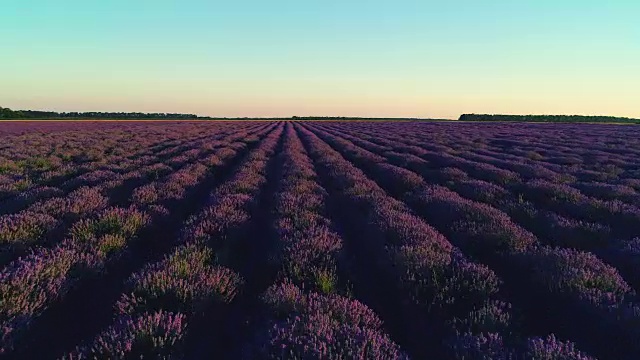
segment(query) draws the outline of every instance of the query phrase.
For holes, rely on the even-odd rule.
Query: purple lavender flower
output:
[[[306,295],[293,285],[285,283],[271,287],[264,295],[263,300],[281,320],[274,322],[266,337],[258,336],[252,347],[257,354],[251,355],[266,358],[317,359],[341,359],[345,358],[362,359],[402,359],[407,357],[399,349],[381,330],[382,322],[370,309],[357,301],[334,295],[324,295],[313,293]]]
[[[122,296],[117,305],[118,311],[123,314],[132,314],[161,309],[189,314],[200,312],[214,303],[228,303],[232,301],[237,293],[242,282],[239,276],[228,268],[208,266],[212,251],[193,245],[188,245],[179,248],[161,262],[150,265],[141,271],[133,275],[128,281],[132,288],[132,292]]]
[[[456,359],[463,360],[471,359],[486,360],[511,360],[515,358],[505,346],[502,337],[496,333],[485,333],[477,335],[469,333],[459,335],[452,343],[451,346],[454,352]]]
[[[553,334],[545,338],[533,338],[528,340],[527,345],[527,359],[536,360],[592,360],[595,359],[577,350],[572,342],[565,342],[557,340]]]
[[[184,314],[159,311],[154,313],[146,313],[136,317],[124,317],[116,324],[101,334],[89,345],[77,348],[73,353],[66,355],[64,359],[74,360],[87,359],[140,359],[144,358],[169,360],[182,358],[182,353],[186,334],[187,322]]]

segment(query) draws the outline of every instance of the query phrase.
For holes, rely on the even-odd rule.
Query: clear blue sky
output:
[[[226,116],[275,116],[312,115],[455,117],[462,113],[551,113],[600,114],[640,117],[640,0],[436,1],[331,1],[259,1],[255,0],[223,1],[110,0],[106,1],[0,0],[0,107],[64,110],[182,112]]]

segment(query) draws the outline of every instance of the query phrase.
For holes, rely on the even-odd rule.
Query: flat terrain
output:
[[[0,125],[0,355],[12,359],[175,359],[179,358],[314,359],[640,359],[640,153],[640,127],[618,125],[425,122],[274,122],[265,121],[159,122],[11,122]]]

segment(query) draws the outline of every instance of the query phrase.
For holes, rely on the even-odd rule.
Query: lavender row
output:
[[[147,139],[154,139],[158,142],[149,144],[153,146],[162,141],[163,137],[169,139],[173,136],[167,131],[138,130],[134,134],[142,133],[148,137],[132,136],[128,132],[112,131],[104,133],[85,132],[80,130],[61,134],[36,134],[6,139],[7,143],[12,145],[0,151],[0,170],[7,179],[13,178],[12,182],[2,184],[3,197],[11,193],[11,186],[15,186],[17,191],[21,191],[33,184],[57,182],[75,174],[80,174],[98,166],[106,160],[117,162],[143,155],[146,151]],[[190,137],[189,133],[184,133],[186,138]]]
[[[625,144],[625,152],[614,151],[614,153],[594,149],[596,137],[591,134],[583,139],[589,144],[578,143],[569,145],[575,137],[566,137],[561,145],[546,146],[542,151],[530,144],[538,142],[538,134],[518,137],[512,140],[495,140],[489,136],[501,136],[495,133],[483,134],[468,134],[474,141],[470,141],[460,134],[459,129],[446,136],[434,136],[417,126],[413,129],[398,128],[387,133],[385,138],[395,140],[389,144],[399,145],[408,139],[442,155],[448,153],[474,161],[499,166],[509,165],[508,169],[518,170],[525,179],[532,176],[536,178],[544,177],[553,180],[575,182],[577,177],[584,180],[574,185],[588,191],[590,195],[605,200],[619,200],[632,204],[637,198],[634,186],[640,185],[640,181],[634,181],[633,177],[639,177],[637,157],[629,155],[629,141],[615,140],[610,142]],[[546,142],[552,142],[558,134],[547,134]],[[380,133],[368,127],[366,133],[371,134]],[[586,160],[593,162],[594,167],[587,167]],[[626,160],[619,159],[623,154],[627,156]],[[558,153],[558,149],[566,149],[564,153]],[[425,143],[423,139],[430,139],[430,143]],[[542,161],[543,153],[548,160]],[[617,137],[621,133],[611,133]],[[435,140],[438,146],[431,144]],[[493,146],[494,142],[500,146]]]
[[[114,261],[125,252],[131,241],[132,229],[137,233],[142,229],[135,224],[148,223],[149,215],[134,209],[128,210],[113,209],[94,220],[81,221],[72,230],[73,236],[51,250],[42,249],[24,259],[9,264],[0,274],[0,286],[5,288],[6,301],[1,302],[5,306],[0,310],[5,331],[2,348],[6,351],[10,349],[18,333],[24,333],[34,319],[44,312],[51,304],[62,299],[74,284],[82,280],[90,280],[92,274],[105,271],[106,264]],[[191,174],[190,182],[181,182],[179,178],[168,178],[169,182],[177,182],[178,187],[189,187],[205,178],[205,173],[201,171],[195,177]]]
[[[209,150],[197,154],[199,155],[181,163],[181,167],[161,181],[152,181],[133,190],[130,201],[140,207],[162,212],[162,208],[169,202],[176,202],[183,198],[188,188],[199,182],[200,177],[212,171],[216,172],[239,153],[245,150],[250,144],[258,142],[265,132],[271,131],[272,125],[244,131],[238,131],[223,139],[216,140],[208,146],[203,147]]]
[[[0,154],[0,188],[14,185],[18,187],[9,193],[19,195],[4,202],[8,205],[19,206],[37,196],[41,191],[57,185],[63,189],[72,190],[86,177],[86,181],[96,180],[101,175],[118,174],[142,167],[146,163],[164,159],[193,148],[193,144],[203,141],[213,132],[220,136],[239,130],[245,126],[214,125],[203,128],[194,124],[181,127],[176,134],[175,124],[167,127],[138,129],[133,133],[118,131],[113,131],[106,133],[86,133],[82,131],[71,132],[65,136],[58,134],[54,137],[50,135],[36,134],[26,139],[15,139],[10,154],[5,154],[5,160]],[[66,154],[68,151],[78,151],[92,155],[84,157]],[[20,196],[28,189],[33,195],[27,198]],[[17,170],[24,173],[11,175]],[[247,126],[256,126],[254,123]]]
[[[0,354],[12,350],[14,343],[22,338],[34,321],[53,303],[62,299],[80,280],[90,278],[104,272],[107,264],[122,254],[131,243],[136,240],[138,234],[149,222],[149,215],[134,209],[109,208],[105,210],[93,219],[82,221],[71,229],[72,236],[51,249],[40,249],[24,258],[20,258],[6,266],[0,273],[0,293],[2,297],[0,304],[0,322],[2,329],[2,337],[0,343]]]
[[[518,324],[512,319],[521,318],[520,314],[516,315],[511,313],[511,305],[503,300],[490,300],[482,307],[469,312],[466,317],[457,318],[453,321],[454,327],[458,332],[458,338],[450,345],[454,347],[457,356],[464,358],[553,358],[557,357],[582,359],[589,357],[577,350],[571,342],[558,341],[553,334],[545,338],[536,337],[525,339],[524,333],[519,335],[523,330],[523,324]],[[360,148],[354,146],[347,141],[330,137],[319,132],[315,132],[321,137],[341,150],[346,158],[350,159],[363,168],[386,189],[390,190],[395,196],[410,198],[417,195],[411,192],[411,187],[420,185],[421,181],[419,176],[403,169],[385,163],[385,159]],[[461,323],[475,330],[482,329],[502,330],[498,333],[463,333],[457,328]],[[453,239],[459,238],[460,234],[437,227]],[[465,245],[456,242],[462,250],[467,251]],[[513,348],[504,348],[507,343]],[[465,225],[457,222],[456,227]]]
[[[116,305],[116,319],[113,325],[101,333],[87,345],[81,345],[62,359],[133,358],[177,358],[184,353],[185,343],[190,320],[198,317],[213,307],[217,307],[221,310],[234,299],[242,283],[240,276],[227,268],[213,265],[211,249],[196,245],[182,245],[159,263],[151,264],[131,276],[127,284],[130,292],[122,294]]]
[[[138,169],[122,176],[92,187],[84,187],[72,192],[65,197],[55,197],[45,201],[37,203],[28,209],[16,214],[0,216],[0,244],[3,248],[2,263],[13,259],[35,245],[55,244],[78,219],[89,217],[109,205],[120,205],[121,202],[114,201],[119,193],[128,193],[127,189],[131,184],[142,183],[151,179],[148,172],[153,171],[156,177],[168,174],[174,170],[166,165],[162,168],[152,164],[151,167]],[[196,171],[191,164],[184,169],[174,173],[160,190],[168,196],[175,196],[180,197],[180,183],[179,178],[186,174]],[[194,149],[198,151],[187,159],[182,159],[179,164],[174,165],[178,169],[195,160],[200,156],[208,155],[212,150]],[[173,159],[180,159],[185,155],[179,154]],[[123,181],[129,181],[129,186],[124,186]],[[186,175],[193,179],[196,174]],[[210,162],[219,160],[213,158],[209,158]],[[106,196],[111,188],[111,197]],[[136,194],[137,188],[133,194],[136,201]],[[227,143],[223,142],[218,145],[223,146]]]
[[[274,153],[278,140],[282,133],[283,124],[274,129],[249,156],[241,168],[226,182],[210,194],[205,208],[186,223],[181,239],[184,243],[198,243],[211,244],[214,248],[229,246],[225,243],[225,239],[231,239],[230,233],[234,229],[247,222],[249,215],[248,210],[256,204],[256,198],[259,192],[266,182],[266,165],[268,160]]]
[[[501,300],[501,280],[488,268],[468,260],[440,234],[416,217],[403,205],[385,194],[383,190],[327,145],[310,133],[305,133],[311,153],[330,175],[331,185],[340,191],[334,196],[345,197],[342,203],[348,214],[363,212],[361,220],[356,214],[348,218],[349,224],[361,224],[356,230],[365,240],[358,247],[372,252],[365,255],[372,258],[370,267],[381,266],[380,270],[370,273],[378,287],[384,278],[384,284],[390,288],[385,291],[393,293],[400,297],[396,312],[400,312],[402,326],[407,333],[414,353],[419,357],[432,356],[464,358],[511,356],[529,351],[528,345],[520,341],[512,349],[504,343],[503,336],[507,336],[512,330],[510,305]],[[482,340],[487,338],[493,339],[490,348]],[[550,344],[550,338],[544,342]]]
[[[413,173],[389,165],[381,166],[376,155],[351,145],[348,150],[368,172],[377,179],[388,184],[396,184],[395,194],[402,197],[422,216],[427,219],[458,245],[464,252],[489,264],[500,273],[510,289],[516,292],[529,291],[523,298],[534,293],[558,307],[553,315],[566,316],[563,330],[587,349],[591,348],[603,353],[615,340],[620,342],[620,351],[628,356],[636,351],[632,340],[638,336],[635,325],[637,315],[635,295],[616,271],[591,254],[568,249],[557,249],[541,246],[533,235],[513,223],[507,215],[494,208],[470,201],[443,187],[427,185]],[[579,326],[570,324],[575,318],[599,324],[604,330],[601,338],[595,339],[593,333],[586,332]],[[544,314],[549,310],[537,304],[530,304],[532,310]],[[349,143],[343,140],[343,147]]]
[[[288,124],[286,131],[282,152],[277,155],[282,164],[275,205],[275,227],[278,239],[275,261],[283,265],[277,278],[281,281],[289,281],[305,290],[315,291],[329,294],[338,291],[337,276],[338,263],[343,255],[342,239],[334,230],[330,220],[325,215],[327,211],[326,203],[328,196],[324,188],[319,185],[313,164],[306,153],[292,125]]]
[[[454,173],[448,169],[455,170],[459,167],[439,169],[435,168],[425,161],[405,153],[390,152],[380,154],[385,156],[387,160],[394,164],[407,167],[421,175],[428,181],[437,183],[450,188],[465,197],[475,201],[486,203],[503,211],[538,236],[540,240],[553,246],[567,247],[592,252],[605,261],[618,269],[626,280],[637,286],[640,282],[640,273],[637,267],[637,257],[639,250],[640,239],[627,240],[621,239],[616,239],[609,226],[605,226],[598,223],[576,220],[536,206],[521,196],[519,198],[499,185],[479,180],[468,179],[467,174],[461,171]],[[377,153],[386,150],[359,138],[343,135],[363,146]]]
[[[455,156],[447,153],[429,151],[421,150],[421,156],[437,165],[444,167],[449,166],[458,167],[470,173],[485,176],[484,180],[494,179],[499,182],[512,187],[514,191],[523,194],[532,200],[540,199],[539,206],[552,206],[554,210],[576,218],[592,222],[601,222],[615,228],[620,236],[631,237],[640,235],[640,229],[636,225],[640,219],[640,209],[635,201],[637,195],[634,189],[628,186],[618,185],[606,185],[595,183],[580,183],[575,186],[590,190],[591,194],[604,198],[604,200],[590,197],[583,194],[573,186],[560,184],[566,182],[572,182],[576,179],[567,176],[566,172],[559,173],[538,165],[531,165],[522,161],[508,160],[497,158],[500,154],[493,157],[479,155],[476,149],[457,153]],[[419,140],[408,143],[414,145],[423,146],[423,142]],[[396,137],[394,141],[407,142],[406,138]],[[609,195],[622,192],[622,196]]]
[[[179,240],[180,245],[174,254],[159,264],[149,266],[139,274],[132,276],[130,283],[138,283],[132,294],[124,295],[115,307],[120,314],[120,320],[95,339],[91,344],[80,347],[67,358],[82,358],[119,356],[124,357],[179,358],[185,355],[188,331],[187,324],[196,322],[212,311],[219,313],[226,312],[225,308],[236,296],[242,283],[240,276],[227,268],[217,265],[229,262],[229,257],[233,256],[231,242],[248,227],[250,220],[249,208],[266,181],[264,177],[268,158],[272,155],[281,132],[281,125],[269,134],[238,168],[231,178],[211,193],[206,207],[185,222]],[[148,341],[150,337],[145,330],[149,327],[137,325],[152,322],[161,324],[151,336],[172,341]],[[210,331],[210,321],[221,321],[209,316],[206,324],[201,324],[197,331]],[[163,281],[157,289],[153,288],[153,281]],[[179,326],[174,325],[176,317],[180,319]],[[131,314],[142,314],[135,317]]]
[[[185,353],[188,330],[187,325],[202,321],[206,314],[214,310],[220,314],[233,301],[243,281],[238,274],[218,264],[225,261],[220,255],[224,250],[209,243],[198,240],[193,235],[190,230],[199,223],[210,208],[207,207],[185,221],[182,233],[178,240],[179,247],[170,255],[158,263],[149,265],[131,277],[128,282],[130,293],[123,294],[117,304],[114,324],[85,345],[78,346],[75,351],[66,355],[67,359],[96,358],[124,358],[155,357],[166,358],[182,357]],[[272,137],[278,130],[272,131],[273,126],[267,126],[270,133],[248,157],[231,179],[220,186],[212,195],[224,187],[243,180],[242,175],[257,164],[252,160],[259,156],[270,146]],[[236,150],[224,148],[213,158],[208,158],[204,161],[215,168],[223,160],[232,158],[240,148],[236,146]],[[203,168],[203,164],[194,164],[178,178],[178,184]],[[246,226],[247,222],[235,223],[236,230]],[[215,219],[207,218],[208,221],[226,221],[222,218]],[[142,196],[138,193],[139,198],[148,200],[150,196]],[[220,319],[206,318],[210,321],[219,321]],[[142,201],[145,206],[149,206],[149,201]],[[245,135],[246,141],[255,141]],[[212,247],[217,248],[216,252],[211,251]],[[172,192],[182,192],[174,188]],[[221,232],[219,236],[226,236]]]
[[[157,149],[159,152],[142,155],[149,150],[145,147],[139,154],[137,161],[126,167],[120,157],[111,158],[107,163],[98,164],[99,167],[67,180],[61,184],[59,188],[48,186],[42,186],[21,192],[13,201],[4,201],[1,212],[8,213],[17,212],[38,201],[42,204],[51,197],[64,197],[70,192],[80,187],[102,185],[99,189],[107,190],[121,184],[126,181],[141,177],[145,174],[150,177],[161,175],[172,169],[162,162],[171,156],[177,156],[182,152],[193,150],[197,151],[197,141],[192,148],[184,147],[192,140],[188,138],[177,144],[173,144],[168,148]],[[165,154],[161,153],[171,149],[175,150]]]
[[[120,156],[110,156],[95,163],[91,167],[79,166],[71,166],[78,175],[74,176],[65,176],[65,180],[56,187],[49,185],[41,185],[20,192],[14,198],[3,201],[0,212],[5,214],[19,211],[38,201],[43,201],[55,196],[61,197],[80,187],[87,186],[94,186],[108,182],[110,187],[135,177],[137,171],[145,173],[150,177],[159,176],[171,170],[170,165],[174,166],[189,160],[189,153],[196,151],[201,147],[211,149],[210,145],[215,139],[235,134],[238,129],[230,129],[226,131],[220,131],[217,136],[201,135],[195,139],[186,134],[179,142],[171,142],[143,148],[137,153],[127,157],[136,159],[132,162]],[[118,149],[127,151],[126,146]],[[184,153],[184,157],[179,157],[180,153]],[[174,160],[167,160],[173,156]]]
[[[276,192],[275,225],[278,238],[275,253],[271,256],[281,268],[274,284],[261,297],[261,304],[264,309],[265,317],[253,332],[252,339],[243,345],[243,357],[252,359],[261,358],[319,359],[362,358],[372,359],[404,357],[397,347],[384,332],[381,321],[372,310],[356,300],[351,300],[336,293],[343,291],[339,289],[337,264],[342,255],[342,243],[339,235],[333,231],[330,220],[324,217],[326,193],[318,184],[314,168],[292,126],[288,123],[282,150],[277,159],[281,164],[279,188]]]
[[[383,333],[382,322],[372,310],[356,300],[333,294],[325,294],[313,292],[307,293],[291,283],[286,282],[270,287],[260,299],[271,315],[271,321],[266,330],[259,330],[251,344],[246,344],[244,358],[253,359],[404,359],[408,357]]]
[[[380,138],[370,138],[362,134],[358,137],[342,134],[346,138],[364,148],[384,157],[393,164],[407,168],[421,175],[429,182],[446,186],[472,200],[486,203],[503,211],[550,245],[568,247],[595,252],[599,256],[623,271],[624,276],[636,285],[639,278],[634,259],[638,253],[637,246],[638,240],[629,240],[619,239],[622,226],[615,227],[613,231],[611,226],[599,223],[576,219],[537,206],[520,193],[513,190],[516,186],[503,187],[490,169],[480,168],[483,164],[470,165],[463,161],[459,162],[453,161],[447,163],[448,167],[439,167],[411,154],[427,152],[410,149],[410,153],[391,151],[392,146],[382,146],[367,141],[366,138],[381,144],[392,144]],[[468,175],[492,181],[493,183],[480,180],[470,179]],[[539,193],[531,194],[539,202],[543,201]],[[629,218],[627,228],[633,227],[633,220]]]
[[[509,124],[500,124],[493,126],[484,126],[457,124],[431,123],[415,123],[401,126],[389,126],[387,134],[398,135],[419,140],[429,138],[440,144],[459,149],[471,149],[480,154],[497,154],[501,157],[514,159],[526,158],[532,162],[551,166],[555,169],[574,170],[573,164],[579,164],[580,168],[597,170],[611,169],[612,164],[625,168],[636,163],[640,154],[637,129],[633,127],[605,126],[569,126],[565,125],[555,126],[533,125],[525,129],[519,129]],[[380,130],[379,126],[374,127],[370,124],[363,123],[346,126],[360,130],[366,129],[370,133]],[[561,160],[552,164],[553,159]]]

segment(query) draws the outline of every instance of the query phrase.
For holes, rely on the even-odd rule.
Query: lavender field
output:
[[[0,136],[0,357],[10,359],[345,359],[640,359],[640,127],[615,125],[434,122],[263,121],[185,122],[20,122],[1,124]]]

